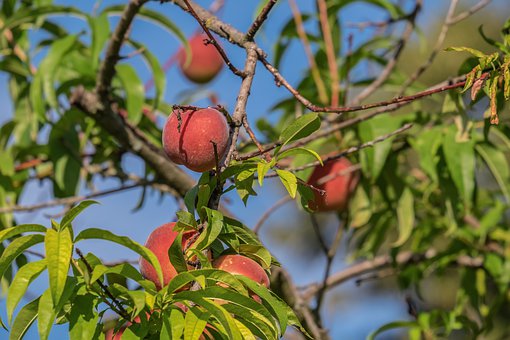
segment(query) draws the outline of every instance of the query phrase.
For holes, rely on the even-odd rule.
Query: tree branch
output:
[[[120,58],[119,53],[129,28],[135,16],[141,8],[148,0],[131,0],[125,8],[123,13],[117,26],[111,37],[104,59],[101,65],[97,80],[96,91],[99,95],[101,99],[106,99],[110,91],[111,83],[115,73],[115,68],[116,64]]]
[[[251,41],[252,41],[254,37],[264,22],[266,20],[269,13],[278,0],[270,0],[264,7],[251,25],[246,35],[246,40]]]
[[[438,253],[435,249],[431,249],[424,253],[414,253],[410,251],[400,252],[395,259],[389,255],[380,255],[371,260],[366,260],[353,265],[329,277],[325,285],[327,289],[332,288],[350,280],[369,273],[378,271],[394,265],[401,266],[417,263],[430,259],[438,255]],[[481,257],[459,256],[455,261],[456,264],[466,267],[473,267],[477,268],[483,265],[483,260]],[[304,300],[307,301],[317,293],[321,289],[325,286],[322,283],[316,283],[309,286],[303,293]]]

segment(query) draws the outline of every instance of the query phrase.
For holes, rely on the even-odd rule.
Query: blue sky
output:
[[[323,314],[326,326],[331,329],[332,338],[360,339],[384,323],[398,319],[408,319],[403,293],[394,292],[379,296],[372,296],[368,284],[356,289],[354,283],[347,283],[327,296]],[[158,193],[151,194],[140,211],[132,212],[141,193],[138,188],[127,192],[99,198],[101,205],[91,207],[77,219],[74,225],[76,231],[91,227],[105,228],[119,235],[126,235],[142,243],[154,228],[175,218],[177,207],[173,198],[165,196],[161,201]],[[299,286],[316,281],[322,276],[324,261],[320,258],[307,260],[308,253],[300,246],[292,247],[293,225],[301,225],[295,204],[289,203],[265,223],[261,238],[266,245],[290,272]],[[259,63],[247,109],[250,123],[263,116],[276,120],[277,115],[269,112],[269,108],[280,99],[287,97],[287,91],[274,85],[273,78]],[[280,185],[268,182],[263,188],[255,187],[259,195],[250,200],[248,208],[244,207],[235,193],[228,196],[230,202],[228,207],[238,218],[249,226],[253,226],[263,212],[286,194]],[[144,42],[162,63],[180,47],[178,40],[161,29],[148,22],[136,21],[133,27],[132,38]],[[241,31],[246,31],[250,24],[259,1],[226,1],[226,5],[220,16]],[[276,6],[257,39],[258,44],[271,54],[272,46],[282,25],[289,19],[289,10],[286,1]],[[225,68],[217,79],[210,85],[210,89],[218,92],[219,100],[229,109],[233,108],[240,83],[239,79]],[[91,252],[106,260],[127,259],[136,259],[135,254],[115,245],[99,241],[79,243],[78,247],[84,252]],[[281,72],[293,85],[299,80],[306,65],[302,48],[299,44],[294,44],[286,55]],[[160,5],[156,2],[148,4],[151,8],[160,11],[179,24],[180,28],[189,36],[198,28],[194,19],[171,4]],[[184,90],[198,91],[196,86],[186,81],[174,66],[167,74],[166,102],[175,103],[175,98]],[[341,19],[347,21],[382,20],[381,12],[365,4],[348,6]],[[47,182],[30,184],[25,190],[22,199],[23,204],[31,204],[51,199],[51,188]],[[19,223],[39,223],[47,225],[50,219],[46,215],[60,213],[60,207],[33,213],[22,213],[15,215]],[[5,75],[0,74],[0,124],[10,118],[12,108],[7,92]],[[448,2],[441,0],[426,0],[425,11],[420,20],[423,29],[427,20],[438,13],[445,13],[442,9]],[[234,64],[240,69],[244,63],[244,50],[224,43],[227,53]],[[78,32],[86,28],[86,24],[78,19],[60,17],[56,20],[72,32]],[[58,4],[76,5],[85,11],[90,11],[95,1],[83,1],[55,0]],[[151,75],[138,57],[131,61],[145,82]],[[128,157],[124,160],[131,171],[140,173],[144,170],[137,157]],[[67,339],[67,326],[57,326],[51,333],[51,339]],[[99,180],[95,182],[98,189],[112,188],[119,184],[114,180]],[[47,277],[39,278],[31,292],[35,295],[45,288]],[[335,262],[335,270],[346,266],[346,255],[339,254]],[[289,233],[289,240],[282,247],[281,239],[273,236],[282,233]],[[312,5],[312,1],[297,1],[304,12]],[[124,2],[103,0],[102,8]],[[33,327],[26,339],[37,339],[36,327]],[[0,314],[5,321],[5,305],[3,299],[0,303]],[[113,28],[119,18],[113,16],[110,21]],[[356,36],[360,43],[368,31]],[[335,220],[331,218],[326,221],[330,226]],[[211,1],[199,1],[206,6]],[[41,37],[37,34],[33,34],[34,40]],[[44,51],[35,60],[43,56]],[[209,103],[202,101],[198,105]],[[0,338],[4,336],[0,330]]]

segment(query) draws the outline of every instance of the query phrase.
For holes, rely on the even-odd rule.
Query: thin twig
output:
[[[98,285],[100,286],[102,290],[111,300],[111,303],[105,296],[104,301],[105,303],[110,306],[110,308],[125,319],[131,321],[131,318],[128,312],[124,308],[122,304],[115,298],[106,285],[101,282],[101,280],[97,280]],[[92,275],[93,269],[84,256],[80,249],[76,248],[76,252],[85,265],[89,274]]]
[[[107,195],[114,193],[122,192],[128,190],[142,186],[145,183],[134,183],[136,184],[127,185],[112,189],[105,190],[96,192],[86,195],[76,196],[63,198],[49,201],[26,206],[20,205],[0,207],[0,214],[4,213],[19,212],[30,212],[41,209],[57,206],[66,205],[70,205],[84,200]]]
[[[325,47],[329,70],[331,83],[331,95],[330,106],[339,106],[339,83],[338,66],[334,49],[334,44],[331,32],[330,24],[329,24],[327,7],[326,0],[316,0],[319,14],[319,19],[324,40]]]
[[[409,129],[414,125],[412,123],[408,123],[400,128],[394,131],[384,135],[382,135],[371,141],[363,143],[359,145],[351,147],[341,152],[334,155],[328,157],[322,160],[323,164],[346,156],[346,155],[354,153],[366,148],[371,147],[388,139]],[[302,171],[309,168],[318,166],[321,164],[318,160],[298,167],[285,169],[288,171],[293,172],[297,172]],[[276,173],[271,173],[264,176],[264,178],[269,178],[276,177],[279,175]]]
[[[211,44],[214,45],[217,50],[226,64],[233,73],[238,76],[243,78],[247,75],[245,73],[239,70],[233,65],[223,49],[213,36],[208,28],[201,19],[193,8],[188,0],[183,0],[186,5],[189,12],[196,20],[202,28],[208,37]]]
[[[328,103],[328,97],[325,84],[322,79],[318,68],[312,51],[310,45],[306,32],[304,28],[302,17],[298,6],[297,5],[295,0],[289,0],[289,5],[290,5],[296,27],[297,34],[302,43],[310,68],[311,74],[317,89],[320,102],[324,103]]]
[[[452,24],[450,23],[453,16],[456,8],[458,4],[458,0],[451,0],[450,6],[446,16],[439,35],[436,41],[435,45],[426,62],[418,67],[414,73],[407,79],[400,90],[399,95],[403,95],[408,87],[414,83],[432,64],[434,60],[439,52],[443,44],[449,29]]]
[[[106,51],[105,57],[101,65],[97,80],[96,91],[102,99],[106,99],[110,91],[111,83],[115,73],[115,67],[120,58],[119,54],[121,47],[125,40],[128,31],[134,18],[140,9],[148,0],[131,0],[125,8],[118,24],[110,39],[108,47]]]
[[[414,9],[409,18],[404,32],[399,40],[395,51],[393,55],[384,68],[379,74],[377,78],[368,86],[353,99],[352,104],[357,105],[380,88],[392,73],[406,44],[414,30],[416,17],[422,7],[422,0],[416,0],[416,3]]]
[[[414,253],[410,251],[401,252],[395,258],[390,255],[380,255],[371,260],[366,260],[353,265],[341,271],[330,276],[327,281],[325,286],[329,289],[350,280],[369,273],[381,270],[396,264],[400,266],[404,266],[410,264],[417,263],[431,259],[438,255],[438,252],[434,249],[430,249],[424,253]],[[483,259],[480,257],[473,257],[462,255],[453,261],[460,266],[477,268],[483,265]],[[323,288],[323,283],[316,283],[309,286],[303,293],[303,298],[307,301]]]
[[[264,149],[262,145],[258,140],[255,135],[248,122],[248,120],[246,114],[243,118],[243,125],[246,131],[255,145],[256,145],[259,151],[263,154],[265,159],[269,162],[271,160],[271,156],[267,153],[264,153]]]
[[[258,234],[262,226],[267,219],[268,219],[270,215],[286,203],[292,201],[292,197],[288,196],[284,196],[271,206],[261,217],[255,226],[254,225],[253,232],[256,234]]]
[[[269,13],[278,0],[270,0],[264,7],[261,11],[248,30],[248,32],[246,35],[246,39],[251,41],[254,37],[264,22],[266,20]]]
[[[483,8],[491,2],[493,0],[482,0],[468,10],[459,14],[455,17],[451,18],[452,19],[448,22],[450,25],[455,24],[463,20],[472,15]]]
[[[317,299],[316,306],[314,310],[317,320],[320,320],[319,314],[323,299],[327,289],[327,281],[331,274],[331,271],[334,258],[338,250],[341,239],[342,239],[343,223],[339,223],[333,242],[329,247],[323,237],[317,220],[314,214],[310,215],[314,230],[326,258],[326,266],[322,282],[322,287],[317,292]]]

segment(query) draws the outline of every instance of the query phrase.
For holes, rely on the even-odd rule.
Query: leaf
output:
[[[299,117],[283,130],[280,136],[280,140],[282,143],[282,147],[291,142],[308,136],[319,129],[321,124],[320,118],[317,113],[309,113]]]
[[[426,130],[414,138],[409,140],[414,150],[418,153],[421,167],[434,182],[438,184],[439,180],[437,170],[437,165],[439,161],[439,157],[437,153],[443,141],[441,127]]]
[[[44,241],[44,236],[39,234],[30,235],[22,236],[13,240],[5,249],[2,254],[0,258],[0,278],[2,277],[8,267],[11,265],[12,261],[20,255],[27,249],[36,244],[40,243]]]
[[[372,210],[369,198],[362,185],[358,185],[355,191],[351,201],[349,205],[350,213],[350,228],[358,228],[367,224],[372,216]]]
[[[142,50],[142,54],[150,67],[152,78],[154,82],[156,94],[154,98],[153,106],[153,110],[158,110],[159,103],[163,101],[165,92],[166,84],[166,80],[165,73],[158,60],[153,53],[149,52],[151,51],[143,45],[137,42],[130,40],[129,42],[138,50]]]
[[[510,170],[504,153],[485,143],[476,144],[475,148],[477,152],[482,158],[486,164],[496,180],[504,196],[507,203],[510,203],[510,188],[508,184],[510,177]]]
[[[52,296],[50,288],[41,295],[38,307],[38,319],[37,326],[38,324],[39,337],[41,340],[45,340],[48,338],[51,327],[56,317],[56,313],[54,305],[54,300]]]
[[[284,158],[297,155],[309,155],[313,156],[316,160],[320,162],[321,166],[323,166],[323,163],[321,158],[319,154],[313,150],[307,148],[301,147],[297,147],[281,152],[277,157],[277,161],[278,161]]]
[[[8,322],[11,323],[13,313],[18,304],[24,296],[29,286],[46,268],[46,259],[42,260],[28,263],[19,269],[11,284],[7,293],[6,306]]]
[[[222,230],[223,226],[223,215],[219,211],[204,207],[203,209],[207,215],[207,225],[205,229],[198,238],[189,249],[196,249],[200,251],[210,246],[216,239],[220,234]]]
[[[257,177],[259,185],[260,186],[262,186],[263,185],[264,177],[270,169],[271,168],[271,164],[263,160],[261,160],[257,165]]]
[[[178,26],[168,19],[168,17],[159,12],[148,9],[148,8],[143,7],[139,9],[137,14],[137,18],[147,20],[157,24],[168,31],[176,36],[183,45],[188,45],[187,39],[183,32],[179,28]],[[125,9],[125,5],[117,5],[106,8],[103,12],[111,13],[112,12],[122,14]]]
[[[159,279],[160,283],[163,283],[163,276],[161,266],[158,259],[151,250],[130,239],[129,237],[121,236],[116,235],[106,230],[99,229],[95,228],[90,228],[82,231],[78,235],[75,239],[75,243],[82,240],[89,239],[100,239],[113,242],[119,244],[128,248],[136,252],[151,264],[155,269]]]
[[[168,250],[168,256],[170,261],[172,265],[178,273],[180,273],[188,270],[187,264],[185,259],[183,255],[182,242],[182,233],[178,233],[180,234],[176,237]]]
[[[387,157],[391,149],[392,143],[392,138],[376,144],[373,147],[364,149],[360,151],[360,157],[363,173],[370,178],[373,184],[377,180],[386,162]],[[395,117],[387,115],[380,115],[366,121],[362,122],[358,125],[358,130],[360,138],[363,143],[371,141],[380,136],[391,132],[397,129],[400,125],[400,120]]]
[[[77,35],[70,35],[63,38],[55,40],[52,44],[45,58],[41,62],[37,70],[34,80],[35,87],[31,87],[30,98],[36,112],[41,121],[46,121],[44,104],[40,102],[43,100],[41,89],[41,86],[46,98],[46,100],[51,107],[56,108],[59,106],[54,86],[54,80],[57,69],[59,66],[63,57],[71,51],[77,39]]]
[[[29,303],[23,307],[17,315],[15,319],[11,328],[9,336],[9,340],[21,340],[25,334],[37,317],[39,301],[40,298],[37,298]]]
[[[282,170],[276,169],[276,173],[277,173],[283,185],[284,185],[288,192],[291,198],[295,198],[297,191],[297,180],[296,176],[292,173],[286,170]]]
[[[185,322],[184,329],[184,340],[192,340],[199,339],[204,330],[208,320],[211,314],[209,312],[198,309],[200,308],[193,307],[187,312],[185,317],[184,324]]]
[[[66,228],[80,213],[88,207],[94,204],[100,204],[96,201],[90,200],[84,200],[77,205],[70,209],[63,218],[60,224],[60,229],[62,230]]]
[[[116,67],[116,75],[119,79],[126,94],[126,106],[128,113],[128,119],[131,123],[136,124],[141,120],[143,114],[142,110],[144,105],[145,93],[143,85],[135,70],[131,65],[125,64],[118,64]]]
[[[69,335],[72,340],[86,340],[98,338],[103,326],[99,321],[99,315],[95,312],[95,308],[97,301],[97,297],[91,294],[79,295],[74,298],[73,305],[69,315]]]
[[[443,141],[443,150],[448,169],[453,181],[461,196],[467,209],[469,210],[472,204],[475,182],[474,174],[475,168],[474,142],[473,140],[463,141],[457,141],[455,127],[452,127],[445,133]]]
[[[73,7],[57,6],[49,5],[51,6],[36,7],[38,8],[29,7],[23,8],[18,10],[11,16],[5,21],[3,27],[0,28],[0,33],[3,33],[5,30],[14,28],[25,23],[29,23],[33,22],[37,19],[45,16],[46,15],[51,15],[60,14],[69,15],[84,16],[82,12],[77,9]]]
[[[182,312],[175,308],[169,310],[171,311],[166,310],[163,312],[162,319],[162,323],[163,323],[160,336],[160,339],[181,339],[184,329],[184,317]]]
[[[467,52],[479,58],[484,58],[488,56],[484,53],[478,50],[472,48],[464,47],[449,47],[444,50],[446,51],[452,51],[463,52]]]
[[[42,233],[46,232],[47,228],[41,225],[37,224],[23,224],[17,226],[5,229],[0,231],[0,243],[3,242],[8,239],[26,232],[42,232]]]
[[[140,272],[130,264],[126,263],[124,263],[111,267],[105,266],[101,264],[95,265],[90,279],[90,283],[93,283],[104,276],[106,274],[116,274],[132,280],[138,283],[144,279]]]
[[[91,49],[92,69],[96,71],[98,67],[100,54],[105,44],[108,40],[110,32],[110,28],[108,18],[108,13],[105,12],[96,17],[88,16],[87,17],[88,22],[91,29],[92,36]]]
[[[65,287],[73,249],[73,243],[70,229],[67,228],[60,231],[56,231],[52,229],[48,229],[45,240],[45,246],[50,290],[54,305],[58,305],[60,301],[59,300]]]
[[[391,245],[394,247],[398,247],[404,244],[408,240],[411,235],[415,220],[414,207],[414,198],[412,193],[410,189],[406,187],[403,192],[398,202],[397,211],[398,226],[399,232],[399,236],[397,240]]]
[[[366,340],[374,340],[376,336],[388,330],[398,328],[411,327],[418,326],[416,322],[417,321],[396,321],[384,325],[379,328],[375,331],[369,334],[369,335]]]

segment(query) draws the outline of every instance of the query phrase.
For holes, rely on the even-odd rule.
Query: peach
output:
[[[213,263],[213,267],[219,269],[223,270],[232,274],[245,276],[266,287],[269,287],[270,281],[268,276],[263,268],[255,261],[247,257],[237,254],[232,255],[224,255],[217,258]]]
[[[357,185],[359,180],[359,174],[356,172],[349,172],[342,175],[342,171],[352,167],[352,163],[346,157],[325,163],[324,166],[316,166],[310,177],[308,183],[319,189],[324,190],[326,194],[322,195],[315,190],[315,199],[309,203],[311,209],[319,212],[334,211],[343,211],[347,208],[350,197]]]
[[[162,268],[165,287],[177,274],[177,270],[172,266],[168,255],[168,251],[170,247],[179,233],[173,229],[175,222],[171,222],[163,225],[155,229],[149,236],[145,244],[145,247],[149,248],[156,256]],[[152,265],[143,258],[140,258],[139,264],[142,275],[147,279],[155,283],[157,289],[160,290],[162,287],[158,279],[156,271]],[[198,235],[198,231],[187,231],[183,233],[182,240],[183,249],[186,246],[189,239]]]
[[[198,172],[204,172],[212,169],[216,166],[216,162],[213,141],[216,145],[219,161],[223,157],[227,150],[229,139],[229,127],[226,119],[223,114],[216,110],[211,108],[204,109],[181,111],[174,110],[168,118],[164,126],[162,140],[164,149],[170,160],[178,164],[182,164],[191,170]]]
[[[177,57],[181,71],[187,79],[193,82],[201,84],[211,81],[222,69],[224,62],[220,54],[214,45],[205,43],[208,39],[207,34],[196,34],[189,39],[190,55],[188,61],[187,58],[186,51],[182,48],[177,52]]]

